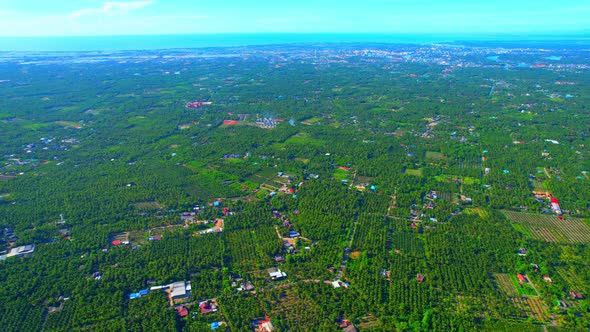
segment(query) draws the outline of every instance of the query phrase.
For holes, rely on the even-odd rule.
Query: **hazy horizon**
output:
[[[500,0],[482,3],[464,0],[450,0],[443,2],[420,0],[367,0],[362,3],[345,0],[331,0],[319,1],[305,0],[286,4],[265,0],[254,0],[246,3],[234,0],[207,1],[169,0],[112,1],[94,0],[71,1],[67,0],[39,1],[3,0],[0,4],[0,36],[9,37],[139,35],[182,34],[269,33],[349,33],[422,34],[435,33],[454,34],[468,32],[474,34],[588,34],[590,23],[590,6],[587,1],[575,0],[563,0],[559,2],[544,0]]]
[[[345,43],[422,44],[461,42],[470,41],[495,42],[536,41],[549,43],[565,41],[578,42],[587,42],[590,38],[583,34],[538,34],[534,35],[512,34],[474,34],[470,33],[454,34],[399,33],[395,34],[383,33],[212,33],[208,34],[183,34],[137,35],[93,36],[47,36],[25,37],[0,37],[0,52],[57,52],[80,51],[132,51],[191,48],[228,47],[238,47],[280,44]]]

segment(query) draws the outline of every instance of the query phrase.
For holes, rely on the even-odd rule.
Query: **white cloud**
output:
[[[125,15],[130,11],[143,8],[151,5],[156,2],[151,0],[149,1],[144,1],[122,2],[104,2],[102,8],[88,8],[80,9],[75,11],[70,15],[73,17],[78,17],[92,15]]]

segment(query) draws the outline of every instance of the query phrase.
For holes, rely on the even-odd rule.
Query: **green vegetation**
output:
[[[590,181],[582,172],[590,169],[588,51],[563,46],[553,51],[563,53],[563,66],[521,67],[522,63],[541,63],[548,53],[533,47],[503,54],[504,63],[490,64],[486,57],[498,50],[494,47],[352,45],[296,45],[122,53],[118,54],[40,55],[5,54],[0,66],[0,127],[0,255],[20,246],[35,244],[31,257],[8,257],[0,262],[0,325],[3,331],[205,331],[215,322],[224,322],[220,330],[251,331],[253,320],[269,317],[278,331],[340,331],[337,322],[345,318],[362,331],[500,331],[587,330],[590,326]],[[179,281],[191,281],[191,292],[186,298],[187,317],[181,317],[164,290],[155,289],[137,299],[130,294]],[[198,302],[215,299],[219,310],[203,314]],[[268,273],[278,267],[288,277],[275,281]],[[211,102],[190,108],[188,101]],[[518,274],[526,275],[529,282],[517,280]],[[255,292],[243,289],[249,281]]]

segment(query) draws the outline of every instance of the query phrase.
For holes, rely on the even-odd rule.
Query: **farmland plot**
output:
[[[496,273],[494,275],[497,287],[509,296],[518,296],[518,292],[516,288],[514,286],[510,278],[507,274],[500,274]]]
[[[515,305],[522,313],[528,317],[530,317],[539,322],[546,322],[549,320],[550,316],[547,306],[543,302],[537,298],[523,297],[516,297],[512,299],[512,300]]]
[[[583,219],[568,217],[560,221],[556,216],[513,212],[511,211],[502,211],[510,220],[519,225],[515,228],[518,230],[525,230],[524,234],[543,241],[561,243],[590,243],[590,228]]]
[[[567,283],[570,287],[580,290],[585,289],[585,286],[583,281],[574,273],[568,269],[564,267],[557,267],[556,269],[559,274]]]

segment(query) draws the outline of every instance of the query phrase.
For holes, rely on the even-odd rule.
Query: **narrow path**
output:
[[[275,225],[275,230],[277,235],[282,242],[283,238],[279,231],[278,226]]]
[[[351,246],[358,221],[359,214],[357,213],[354,218],[352,227],[351,228],[349,235],[348,243],[345,249],[344,250],[343,259],[342,257],[341,265],[338,272],[336,280],[340,280],[342,277],[343,273],[343,269],[344,269],[349,258],[349,255],[351,250]]]

